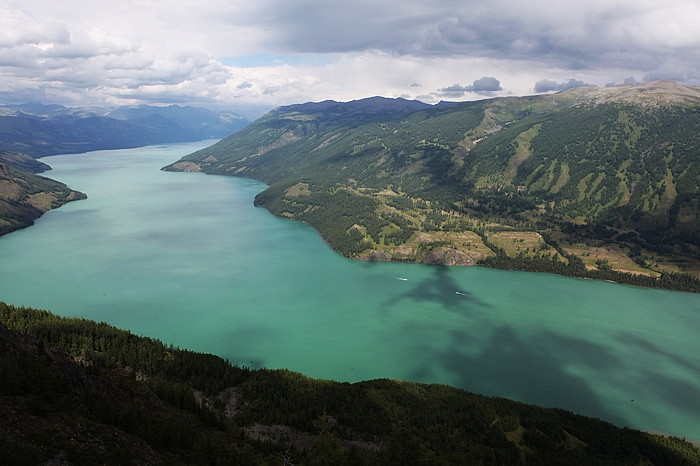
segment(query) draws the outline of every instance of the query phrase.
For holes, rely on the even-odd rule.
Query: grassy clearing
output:
[[[652,268],[666,272],[681,273],[687,273],[700,278],[700,261],[689,258],[676,258],[676,259],[658,255],[651,255],[649,260],[646,260]]]
[[[289,197],[297,197],[305,195],[310,195],[311,193],[308,183],[300,182],[290,187],[285,190],[285,195]]]
[[[493,255],[493,251],[485,245],[479,235],[470,231],[462,232],[429,232],[431,233],[422,232],[415,236],[417,242],[425,244],[444,242],[449,242],[452,247],[459,251],[468,255],[477,260],[481,258]]]
[[[488,240],[495,245],[505,250],[507,255],[513,257],[522,254],[528,257],[532,257],[544,251],[556,252],[544,239],[539,233],[530,231],[503,231],[487,234]],[[560,257],[560,260],[565,261],[565,259]]]
[[[566,252],[570,254],[574,254],[582,259],[588,270],[597,269],[599,261],[610,265],[613,270],[656,277],[660,275],[659,273],[641,266],[632,260],[625,251],[615,246],[597,247],[592,247],[581,244],[576,244],[563,247]]]
[[[374,250],[388,254],[395,260],[409,260],[419,262],[425,262],[427,257],[434,253],[438,253],[442,250],[450,249],[450,256],[459,256],[461,265],[475,264],[482,258],[494,255],[493,251],[485,245],[479,235],[471,231],[455,232],[417,232],[405,243],[398,245],[374,245]]]
[[[52,193],[46,192],[40,192],[28,196],[25,202],[28,204],[45,212],[51,209],[53,204],[56,200],[56,197]]]
[[[556,183],[550,191],[553,195],[554,194],[558,193],[568,182],[570,178],[569,171],[569,167],[567,163],[562,163],[560,175]]]
[[[516,177],[518,168],[531,154],[530,147],[530,143],[534,137],[538,134],[542,125],[538,124],[519,134],[516,138],[517,148],[516,153],[509,161],[506,171],[506,178],[511,184]]]

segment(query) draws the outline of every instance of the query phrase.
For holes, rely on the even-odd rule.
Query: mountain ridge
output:
[[[595,87],[586,87],[576,88],[566,91],[563,95],[579,96],[597,103],[619,102],[634,103],[652,106],[682,104],[700,104],[700,88],[685,86],[674,81],[652,81],[645,83],[640,83],[632,85],[619,85],[601,88]]]
[[[82,108],[70,108],[57,105],[46,105],[35,103],[0,106],[0,150],[22,152],[37,158],[49,155],[85,152],[95,150],[127,148],[166,142],[180,142],[221,138],[244,127],[249,122],[231,112],[215,112],[204,108],[175,106],[161,107],[148,106],[107,108],[90,107]]]
[[[340,102],[333,100],[326,100],[319,102],[310,102],[299,104],[295,104],[278,107],[267,114],[296,112],[313,113],[319,112],[330,113],[336,112],[345,113],[361,112],[371,114],[407,113],[407,112],[431,108],[432,106],[417,100],[409,100],[402,98],[390,98],[379,96],[375,96],[344,102]]]

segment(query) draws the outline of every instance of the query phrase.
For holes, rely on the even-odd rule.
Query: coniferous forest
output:
[[[93,321],[55,316],[49,312],[0,304],[0,461],[4,464],[373,464],[622,464],[689,465],[700,464],[700,451],[686,440],[631,430],[562,410],[541,408],[500,398],[482,396],[446,386],[411,383],[394,380],[372,380],[352,384],[313,379],[287,370],[255,370],[234,366],[219,357],[192,352]]]

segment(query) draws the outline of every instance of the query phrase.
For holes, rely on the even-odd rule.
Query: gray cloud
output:
[[[700,44],[695,24],[700,9],[680,2],[659,2],[622,0],[607,2],[595,0],[563,8],[559,1],[545,0],[534,6],[527,4],[520,5],[504,0],[495,0],[486,4],[472,0],[425,5],[417,0],[395,1],[360,1],[349,3],[318,1],[298,2],[267,1],[252,10],[254,21],[275,32],[268,39],[290,51],[331,52],[376,49],[399,53],[423,55],[459,55],[499,57],[505,59],[526,59],[535,58],[562,65],[587,68],[594,65],[651,66],[650,57],[664,61],[663,53],[669,53],[669,46],[684,44],[687,51]],[[690,9],[686,17],[673,15],[683,8]],[[674,28],[673,38],[664,30],[666,26]]]
[[[20,6],[0,6],[0,93],[30,95],[67,103],[71,100],[165,99],[217,100],[235,102],[248,98],[271,105],[323,98],[357,98],[378,93],[388,96],[417,95],[419,82],[424,89],[440,89],[431,97],[474,98],[473,94],[490,95],[503,90],[499,80],[487,76],[499,75],[510,92],[529,93],[528,85],[541,76],[581,76],[599,83],[619,82],[632,74],[645,80],[673,79],[688,85],[700,85],[700,5],[686,0],[593,0],[571,4],[548,0],[532,4],[507,0],[425,2],[417,0],[358,0],[351,2],[260,0],[253,2],[212,1],[203,9],[193,0],[172,0],[165,11],[157,3],[134,0],[99,2],[24,0]],[[286,59],[263,70],[253,65],[224,66],[240,55],[282,56]],[[537,92],[561,90],[587,83],[574,79],[564,82],[541,80],[534,86]],[[460,84],[465,70],[481,78],[470,84]],[[441,89],[440,84],[458,83]]]
[[[537,93],[543,93],[553,91],[561,91],[579,87],[594,86],[593,84],[586,83],[580,80],[575,79],[571,78],[569,81],[558,83],[558,82],[545,79],[540,80],[535,84],[534,91]]]
[[[438,90],[441,96],[453,98],[461,97],[468,92],[473,92],[479,94],[489,95],[495,92],[503,90],[499,80],[493,77],[483,77],[473,81],[472,85],[463,86],[459,84],[455,84]]]
[[[674,64],[668,63],[644,75],[644,81],[663,80],[670,80],[682,82],[686,82],[692,80],[697,81],[700,76],[700,70],[694,70],[695,79],[691,78],[693,71],[682,64],[672,63]]]
[[[490,92],[499,91],[503,90],[500,84],[499,80],[493,77],[482,77],[482,78],[475,80],[471,86],[468,86],[470,91],[475,92]]]
[[[455,83],[455,84],[438,90],[440,95],[444,97],[454,98],[458,98],[463,96],[467,92],[465,87]]]
[[[565,70],[627,69],[656,76],[656,70],[678,58],[696,76],[700,75],[700,36],[697,32],[697,25],[700,20],[700,5],[676,0],[661,2],[649,0],[593,0],[564,6],[560,1],[544,0],[534,5],[503,0],[493,0],[487,4],[473,0],[424,4],[416,0],[396,1],[385,0],[361,1],[350,3],[317,1],[298,2],[266,1],[255,9],[256,18],[272,33],[264,42],[271,47],[281,45],[286,51],[328,53],[376,49],[396,54],[448,57],[487,57],[491,59],[519,61],[522,65]]]
[[[632,76],[631,76],[624,79],[623,82],[624,85],[632,85],[637,84],[637,80]],[[605,84],[605,87],[612,87],[617,85],[618,84],[614,82],[610,82]]]

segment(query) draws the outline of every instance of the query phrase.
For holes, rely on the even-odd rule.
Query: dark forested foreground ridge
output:
[[[558,464],[700,465],[700,450],[683,439],[618,428],[606,422],[555,409],[545,409],[504,399],[477,395],[446,386],[410,383],[393,380],[375,380],[351,384],[312,379],[286,370],[252,370],[233,366],[220,358],[180,349],[103,324],[81,319],[59,317],[43,311],[0,305],[0,463],[7,464],[174,464]]]
[[[553,95],[502,98],[433,106],[397,99],[374,98],[344,103],[331,101],[278,108],[237,133],[212,146],[183,158],[165,169],[251,177],[270,185],[255,201],[277,215],[307,222],[316,228],[335,250],[358,259],[490,266],[555,272],[575,276],[694,291],[700,290],[700,90],[669,82],[657,82],[607,88],[580,88]]]

